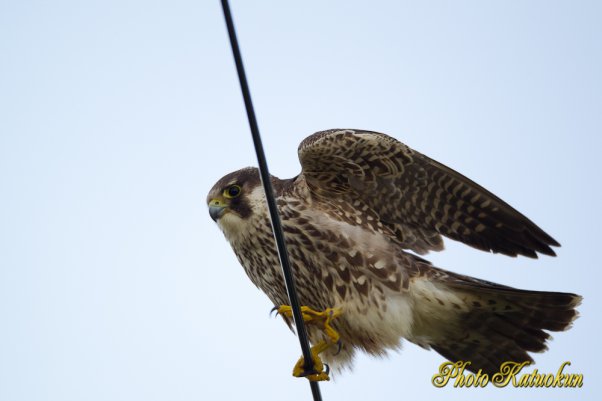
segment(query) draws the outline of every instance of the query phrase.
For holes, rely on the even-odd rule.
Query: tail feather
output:
[[[521,362],[534,360],[527,352],[542,352],[547,350],[546,341],[552,337],[546,331],[563,331],[569,329],[579,313],[574,309],[581,303],[582,297],[572,293],[546,292],[521,290],[441,270],[435,268],[436,272],[429,279],[429,285],[417,285],[417,311],[415,315],[415,336],[411,340],[424,347],[433,349],[451,361],[471,361],[467,369],[492,374],[499,371],[501,364],[508,361]],[[429,302],[433,298],[440,302]]]

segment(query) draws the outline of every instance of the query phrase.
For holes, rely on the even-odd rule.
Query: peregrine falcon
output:
[[[462,242],[480,250],[512,256],[520,255],[535,258],[540,254],[554,256],[558,242],[527,218],[502,200],[473,181],[382,133],[349,129],[335,129],[315,133],[304,140],[297,149],[303,171],[292,179],[271,178],[300,302],[303,306],[309,339],[313,346],[317,364],[319,352],[326,363],[337,370],[350,366],[357,349],[376,356],[400,348],[402,337],[426,349],[432,349],[451,361],[470,361],[469,370],[491,374],[498,372],[503,362],[533,361],[528,352],[546,351],[547,331],[562,331],[570,328],[582,298],[576,294],[522,290],[440,269],[418,255],[443,249],[443,236]],[[257,168],[245,168],[222,177],[210,190],[207,199],[210,215],[222,231],[251,281],[267,295],[290,326],[291,316],[268,212],[263,188]],[[294,375],[303,376],[297,365]],[[328,379],[322,373],[316,380]]]

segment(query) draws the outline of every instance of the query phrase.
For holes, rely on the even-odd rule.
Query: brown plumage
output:
[[[336,368],[349,366],[356,348],[375,355],[398,348],[402,337],[428,349],[432,348],[449,360],[471,360],[470,369],[493,373],[502,362],[532,360],[528,353],[546,350],[547,331],[566,330],[577,315],[575,308],[582,298],[575,294],[518,290],[439,269],[407,250],[422,254],[443,249],[442,235],[465,243],[479,249],[514,256],[537,257],[537,253],[555,255],[551,247],[560,245],[531,221],[496,196],[455,171],[415,151],[391,137],[379,133],[355,130],[330,130],[317,133],[304,140],[298,149],[303,172],[290,180],[272,179],[300,301],[313,308],[341,307],[344,312],[334,323],[344,346],[339,354],[327,351],[324,359]],[[288,303],[275,248],[262,186],[256,168],[247,168],[227,175],[216,183],[207,197],[211,215],[221,228],[250,279],[277,305]],[[318,329],[308,326],[310,339],[313,344],[324,337]]]

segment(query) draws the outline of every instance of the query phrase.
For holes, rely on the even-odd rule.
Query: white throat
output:
[[[255,235],[259,226],[264,223],[267,213],[267,207],[262,185],[257,187],[247,195],[248,204],[251,209],[251,214],[248,218],[244,219],[232,212],[226,213],[216,222],[224,234],[227,240],[233,245],[246,240]]]

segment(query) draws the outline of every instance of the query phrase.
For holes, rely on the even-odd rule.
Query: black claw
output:
[[[324,363],[323,366],[324,364],[324,368],[326,375],[329,375],[330,371],[330,368],[328,364]]]
[[[277,317],[279,315],[278,308],[279,310],[279,306],[274,306],[270,311],[270,318],[275,311],[276,313],[274,317]]]
[[[339,354],[342,348],[342,341],[339,339],[337,342],[337,350],[335,354],[334,354],[335,356]]]

